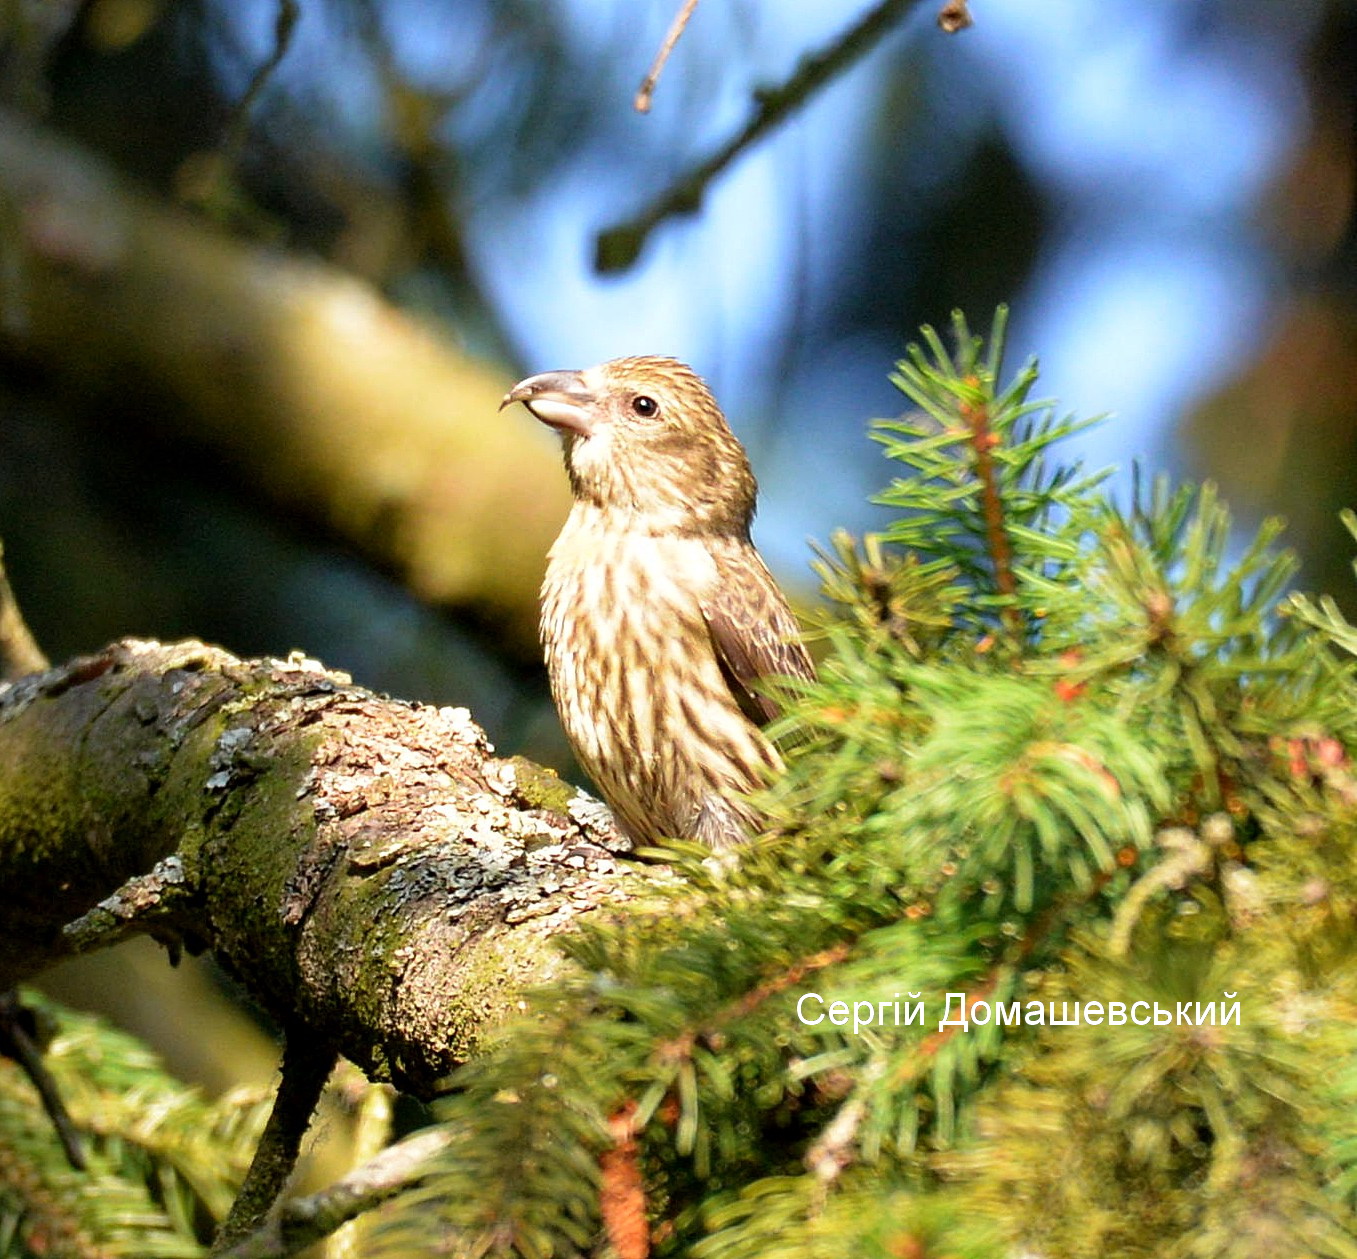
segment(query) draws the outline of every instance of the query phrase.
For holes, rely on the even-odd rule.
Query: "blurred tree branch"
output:
[[[48,664],[47,658],[33,638],[13,593],[4,564],[4,545],[0,543],[0,683],[14,680],[28,674],[45,669]]]
[[[654,229],[671,216],[697,212],[707,190],[733,160],[802,107],[817,92],[867,54],[915,7],[919,0],[882,0],[828,46],[804,57],[790,78],[780,85],[755,91],[755,109],[746,124],[731,138],[632,217],[600,232],[595,243],[595,268],[603,273],[625,270],[633,265]]]
[[[168,420],[275,501],[339,535],[431,603],[457,608],[504,632],[508,647],[534,657],[538,584],[546,550],[566,510],[567,492],[552,443],[532,427],[495,414],[506,380],[491,368],[442,343],[361,282],[323,265],[233,240],[130,189],[99,161],[13,114],[0,111],[0,225],[7,291],[0,294],[9,346],[58,370],[171,399]]]
[[[80,0],[45,0],[41,3],[25,3],[21,0],[0,0],[0,101],[40,112],[45,111],[49,103],[46,77],[53,52],[77,17],[82,6]]]

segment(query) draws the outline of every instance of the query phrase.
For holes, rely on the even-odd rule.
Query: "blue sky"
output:
[[[895,60],[932,41],[940,115],[965,125],[990,111],[1055,206],[1056,222],[1028,291],[1012,294],[1014,357],[1040,352],[1043,391],[1080,414],[1112,412],[1110,421],[1081,439],[1081,453],[1091,464],[1172,463],[1172,425],[1185,409],[1251,354],[1278,296],[1273,263],[1258,239],[1258,205],[1307,123],[1298,62],[1316,5],[1259,6],[1249,23],[1210,29],[1208,6],[1182,1],[1055,0],[1035,10],[1028,0],[987,0],[975,6],[977,26],[952,40],[936,34],[930,9],[723,179],[700,218],[667,226],[627,277],[603,280],[589,271],[590,234],[616,215],[617,185],[605,160],[582,162],[557,184],[477,233],[478,248],[491,289],[532,368],[586,363],[618,354],[663,349],[700,364],[753,448],[765,487],[763,545],[783,569],[805,561],[804,538],[862,516],[861,498],[875,486],[873,465],[860,457],[861,423],[894,402],[881,383],[899,345],[833,346],[791,399],[769,379],[787,311],[820,270],[835,265],[836,223],[851,222],[862,146],[842,142],[872,125],[872,107]],[[820,45],[844,20],[844,5],[784,4],[776,22],[754,5],[755,68],[739,63],[751,46],[730,38],[730,11],[707,0],[689,33],[695,45],[671,64],[653,117],[632,122],[637,146],[673,135],[674,115],[684,109],[699,152],[743,118],[751,83],[784,75],[804,49]],[[678,85],[700,56],[723,57],[700,43],[703,22],[709,44],[728,39],[718,90],[697,102]],[[670,16],[668,4],[647,7],[646,37],[636,36],[641,67]],[[611,40],[609,0],[577,0]],[[760,425],[759,411],[773,401],[802,413]],[[524,257],[532,257],[533,283],[520,282]],[[638,204],[650,189],[626,188]]]
[[[649,117],[631,114],[628,100],[677,7],[672,0],[558,0],[569,62],[616,97],[616,113],[606,115],[606,145],[584,142],[529,193],[512,202],[479,194],[474,169],[461,193],[474,265],[528,371],[583,365],[627,353],[667,352],[689,360],[708,377],[753,454],[764,488],[760,541],[781,570],[805,569],[805,538],[871,520],[862,501],[888,473],[863,437],[866,420],[898,405],[884,378],[903,346],[869,338],[819,347],[788,376],[780,350],[859,220],[870,161],[889,160],[892,150],[862,142],[879,124],[878,99],[901,57],[926,70],[934,125],[955,127],[959,148],[982,122],[998,123],[1055,219],[1028,291],[1013,293],[1012,359],[1040,351],[1043,392],[1078,414],[1111,412],[1115,418],[1081,440],[1088,463],[1172,463],[1172,422],[1252,353],[1280,296],[1276,267],[1259,235],[1259,204],[1307,125],[1299,62],[1320,10],[1316,1],[1052,0],[975,0],[975,27],[951,38],[936,31],[933,0],[921,4],[909,23],[763,145],[744,156],[712,190],[700,215],[663,226],[630,273],[602,278],[591,271],[594,232],[637,206],[744,120],[754,86],[784,78],[806,50],[820,46],[869,5],[813,0],[704,0],[670,64]],[[480,83],[489,36],[477,8],[392,0],[384,7],[397,61],[420,84],[474,84],[461,126],[493,117],[515,85],[502,66]],[[371,84],[315,6],[307,6],[280,85],[329,93],[359,140],[380,133]],[[246,46],[267,47],[272,4],[241,7]],[[907,187],[948,179],[947,168],[908,169]],[[897,160],[919,162],[906,144]]]

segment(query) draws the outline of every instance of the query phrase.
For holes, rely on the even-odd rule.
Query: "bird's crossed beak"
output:
[[[518,383],[505,396],[500,405],[501,410],[512,403],[521,402],[541,421],[561,431],[587,437],[592,434],[595,397],[585,385],[581,373],[576,371],[554,371],[531,376]]]

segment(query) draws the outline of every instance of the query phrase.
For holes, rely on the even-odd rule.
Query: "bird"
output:
[[[758,488],[748,458],[707,385],[692,368],[672,357],[644,356],[615,359],[584,370],[552,371],[527,377],[506,393],[500,409],[517,402],[559,433],[574,504],[549,554],[541,595],[540,631],[551,691],[570,746],[628,837],[641,848],[666,840],[695,840],[721,853],[733,850],[757,829],[761,818],[747,797],[784,768],[780,756],[761,728],[781,707],[757,681],[776,677],[813,680],[816,672],[791,609],[750,538]]]

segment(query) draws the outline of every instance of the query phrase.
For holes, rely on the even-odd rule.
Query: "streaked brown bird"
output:
[[[689,367],[669,357],[616,359],[583,371],[552,371],[524,379],[507,394],[501,406],[519,402],[560,433],[575,504],[551,552],[542,592],[541,630],[552,692],[573,751],[630,837],[644,845],[666,837],[696,839],[723,850],[745,839],[759,819],[743,798],[782,764],[758,725],[776,715],[777,703],[754,688],[755,679],[780,675],[809,679],[815,674],[791,610],[749,537],[757,490],[748,458],[706,385]]]

